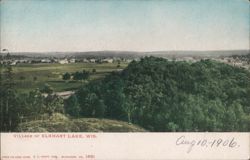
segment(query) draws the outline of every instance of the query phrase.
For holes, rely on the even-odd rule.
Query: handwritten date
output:
[[[184,146],[182,145],[188,146],[187,154],[188,153],[190,153],[194,147],[199,146],[197,147],[202,147],[206,148],[210,147],[211,148],[220,147],[224,147],[235,148],[241,146],[237,144],[237,142],[234,137],[227,139],[220,138],[216,139],[198,139],[199,140],[193,139],[189,139],[185,136],[181,136],[176,139],[176,145],[179,146]]]

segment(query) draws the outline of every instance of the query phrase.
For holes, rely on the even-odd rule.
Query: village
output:
[[[189,56],[177,58],[167,59],[169,60],[182,61],[186,61],[192,63],[199,62],[197,61],[209,59],[215,61],[227,64],[232,66],[244,68],[250,70],[250,53],[243,58],[240,58],[243,56],[227,56],[211,57],[205,57]]]
[[[6,64],[8,63],[13,66],[18,64],[22,64],[29,63],[27,64],[46,63],[55,63],[62,64],[83,63],[99,63],[97,64],[106,63],[111,63],[120,62],[129,63],[134,60],[139,61],[141,57],[134,58],[130,58],[110,57],[106,57],[102,58],[98,57],[95,58],[91,57],[84,58],[72,57],[65,57],[61,58],[53,57],[29,57],[15,56],[11,56],[5,55],[7,56],[2,57],[1,64]],[[249,53],[248,55],[236,56],[237,55],[229,56],[218,56],[214,57],[190,56],[183,56],[179,57],[167,56],[162,57],[166,59],[170,61],[185,61],[190,63],[194,63],[199,61],[208,59],[216,61],[237,67],[241,67],[250,70],[250,58]]]
[[[62,58],[50,57],[43,57],[45,58],[37,57],[30,57],[12,56],[8,56],[9,55],[2,57],[1,64],[7,64],[7,63],[13,66],[17,65],[18,64],[23,64],[27,63],[27,64],[46,63],[56,63],[61,64],[80,63],[108,63],[121,62],[130,63],[133,59],[118,58],[117,57],[107,58],[84,58],[66,57]],[[138,59],[134,59],[135,60],[140,60]]]

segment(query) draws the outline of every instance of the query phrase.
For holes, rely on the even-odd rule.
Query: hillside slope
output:
[[[135,125],[130,124],[125,122],[113,120],[103,119],[91,118],[87,118],[71,119],[61,114],[57,113],[48,119],[44,120],[38,120],[22,123],[17,127],[17,131],[20,132],[142,132],[147,131]]]

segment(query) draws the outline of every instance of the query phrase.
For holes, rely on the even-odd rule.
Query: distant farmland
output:
[[[125,63],[121,63],[119,68],[117,67],[118,63],[104,63],[100,64],[94,63],[82,63],[60,64],[41,63],[37,64],[18,64],[17,66],[13,66],[14,77],[16,85],[17,92],[28,92],[34,89],[43,87],[46,82],[53,87],[56,92],[66,91],[71,90],[75,90],[85,82],[72,80],[66,81],[62,80],[62,75],[67,72],[72,73],[79,71],[85,70],[91,73],[89,80],[101,78],[113,71],[118,71],[125,68],[128,65]],[[97,72],[92,72],[94,68]]]

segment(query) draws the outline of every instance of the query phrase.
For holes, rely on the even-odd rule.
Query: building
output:
[[[49,59],[43,59],[42,58],[41,63],[51,63],[51,60]]]
[[[94,59],[90,59],[89,62],[94,63],[97,61]]]
[[[83,60],[84,63],[88,63],[89,62],[85,57]]]
[[[113,63],[113,59],[109,58],[104,58],[106,59],[102,59],[101,62],[108,63]]]
[[[57,61],[61,64],[68,64],[69,63],[67,59],[65,59]]]
[[[12,65],[16,65],[18,61],[16,60],[14,61],[13,61],[9,64]]]
[[[76,61],[77,60],[73,58],[69,60],[69,63],[75,63]]]

